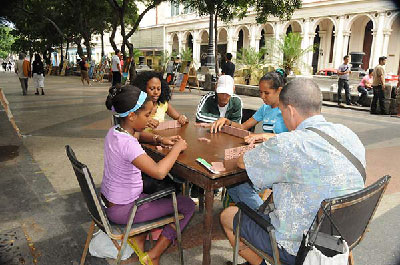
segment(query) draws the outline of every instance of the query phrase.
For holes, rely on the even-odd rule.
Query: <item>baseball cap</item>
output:
[[[379,61],[381,61],[387,59],[387,57],[385,56],[381,56],[380,58],[379,56]]]
[[[233,78],[229,75],[223,75],[219,77],[216,90],[216,93],[225,93],[233,96],[234,82]]]

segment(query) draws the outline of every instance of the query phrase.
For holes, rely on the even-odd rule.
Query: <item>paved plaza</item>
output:
[[[22,96],[19,80],[15,74],[0,72],[0,84],[9,102],[15,121],[23,136],[21,139],[17,137],[2,107],[0,109],[0,264],[5,257],[12,256],[24,260],[25,264],[79,264],[80,259],[90,221],[77,181],[66,155],[64,146],[68,144],[73,148],[79,160],[88,165],[98,186],[101,182],[103,166],[103,139],[111,123],[111,113],[106,109],[104,104],[108,91],[109,83],[93,83],[92,87],[82,86],[79,77],[45,77],[45,96],[34,95],[34,90],[29,87],[27,96]],[[391,181],[366,236],[362,242],[354,251],[355,264],[367,264],[396,265],[400,259],[400,235],[399,231],[400,207],[400,119],[387,116],[371,116],[368,112],[324,106],[322,113],[329,121],[346,125],[358,135],[366,148],[367,164],[367,184],[371,184],[384,175],[392,175]],[[185,264],[202,264],[202,215],[197,211],[190,224],[183,233],[183,240]],[[214,213],[213,241],[211,254],[212,264],[221,265],[232,258],[232,250],[222,231],[218,218],[222,207],[221,202],[216,198]],[[184,114],[193,122],[196,106],[203,92],[193,91],[175,92],[171,102],[178,111]],[[161,264],[178,264],[178,258],[176,247],[171,247],[161,259]],[[260,98],[242,96],[245,108],[257,109],[263,102]],[[113,264],[112,260],[100,259],[88,255],[86,263],[94,265]],[[14,235],[14,245],[8,248],[4,246],[4,238]],[[124,264],[138,264],[134,257]]]

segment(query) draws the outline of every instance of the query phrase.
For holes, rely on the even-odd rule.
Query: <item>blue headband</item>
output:
[[[117,113],[115,116],[122,118],[122,117],[126,117],[131,113],[136,111],[142,106],[145,101],[147,97],[147,93],[142,91],[141,92],[138,99],[136,104],[132,109],[127,111],[123,113]]]

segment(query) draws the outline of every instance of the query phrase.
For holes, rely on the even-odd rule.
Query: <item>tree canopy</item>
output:
[[[252,10],[257,13],[257,22],[261,23],[266,21],[270,15],[287,18],[301,5],[301,0],[274,0],[270,1],[258,0],[144,0],[137,1],[129,0],[14,0],[3,3],[0,12],[0,24],[11,23],[13,29],[5,34],[12,35],[15,40],[9,49],[15,52],[26,51],[30,53],[39,52],[45,56],[55,48],[73,43],[77,46],[78,54],[83,57],[84,51],[81,45],[82,42],[86,48],[87,57],[91,56],[92,37],[95,33],[103,36],[103,32],[111,32],[110,42],[114,50],[119,48],[126,57],[125,47],[129,52],[129,57],[133,56],[134,47],[129,40],[138,27],[140,22],[146,13],[164,1],[169,1],[182,4],[187,8],[195,9],[199,15],[214,15],[215,19],[219,18],[224,21],[228,21],[234,18],[243,18]],[[123,44],[118,48],[114,40],[119,26]]]

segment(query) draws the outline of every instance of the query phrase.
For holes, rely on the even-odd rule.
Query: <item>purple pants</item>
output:
[[[172,198],[163,198],[150,202],[146,203],[138,207],[134,219],[134,223],[139,223],[148,221],[156,219],[164,216],[169,215],[174,213]],[[109,219],[113,222],[117,224],[127,224],[134,204],[134,202],[124,205],[115,205],[111,207],[106,209],[106,213]],[[177,204],[178,212],[185,217],[180,221],[180,225],[181,231],[185,228],[193,214],[195,210],[195,204],[190,198],[181,195],[177,195]],[[162,233],[166,238],[172,241],[176,238],[176,232],[170,225],[166,225],[163,230]],[[145,197],[149,195],[143,193],[138,197],[141,198]]]

